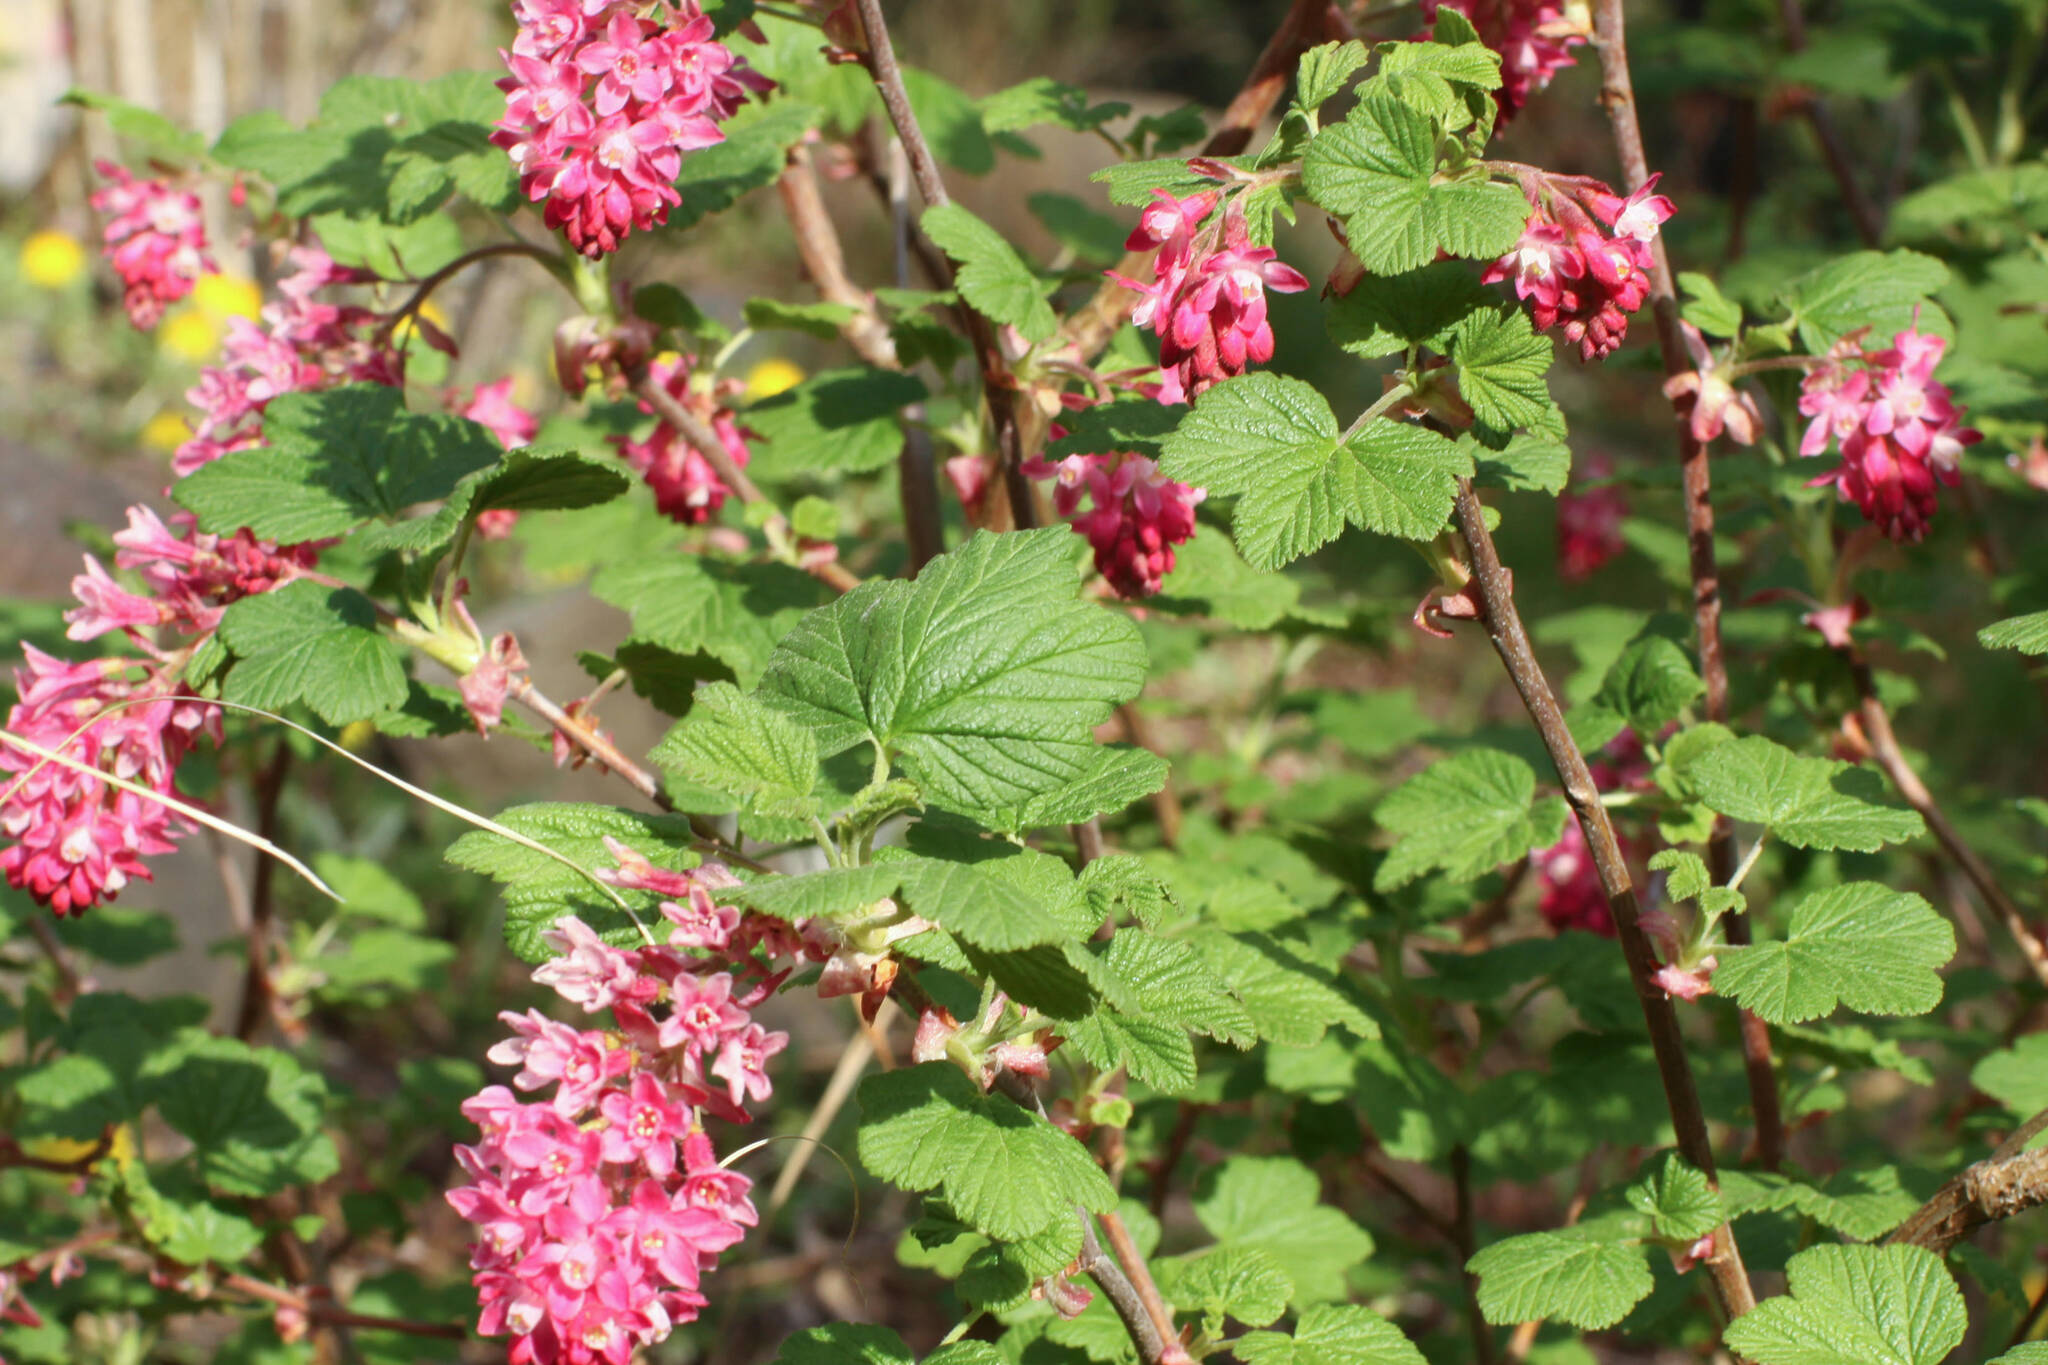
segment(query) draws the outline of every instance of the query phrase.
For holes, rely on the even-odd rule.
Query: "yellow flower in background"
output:
[[[352,753],[359,753],[367,749],[376,736],[377,730],[373,722],[366,720],[357,720],[343,727],[338,736],[337,742],[346,750]]]
[[[805,371],[793,362],[778,356],[763,360],[752,367],[746,377],[746,395],[750,401],[758,401],[789,390],[805,378]]]
[[[221,323],[199,309],[180,309],[165,319],[158,332],[159,345],[170,354],[194,363],[202,363],[214,358],[221,342],[224,329]]]
[[[225,323],[228,318],[238,316],[254,320],[259,316],[263,301],[261,291],[255,282],[243,277],[220,274],[204,274],[197,280],[192,295],[194,304],[199,311],[216,322]]]
[[[167,452],[174,451],[192,435],[192,428],[184,417],[177,412],[166,410],[151,418],[140,433],[141,442],[148,448]]]
[[[23,1154],[40,1160],[54,1162],[76,1162],[90,1155],[99,1144],[95,1141],[55,1138],[24,1140],[20,1145]],[[119,1166],[125,1167],[136,1156],[133,1129],[126,1124],[116,1127],[106,1154]]]
[[[418,316],[445,334],[450,332],[451,322],[445,311],[430,298],[418,311]],[[393,336],[394,342],[401,347],[409,344],[416,329],[413,324],[413,318],[409,316],[394,329]]]
[[[31,285],[52,290],[64,288],[79,278],[86,268],[87,254],[83,245],[75,238],[59,230],[50,229],[36,232],[25,240],[20,251],[18,264],[22,275]]]

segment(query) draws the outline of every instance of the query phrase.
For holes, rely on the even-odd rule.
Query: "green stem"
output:
[[[1381,416],[1392,407],[1413,393],[1414,389],[1410,384],[1403,382],[1390,389],[1359,416],[1343,434],[1340,442],[1347,444],[1371,421]]]
[[[1950,114],[1973,169],[1981,171],[1989,168],[1990,161],[1981,131],[1965,97],[1946,63],[1939,62],[1931,65],[1936,77],[1943,89]]]

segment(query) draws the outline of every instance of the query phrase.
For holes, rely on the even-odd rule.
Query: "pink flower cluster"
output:
[[[0,834],[13,841],[0,852],[0,874],[63,917],[114,897],[132,878],[150,878],[143,857],[170,852],[175,816],[162,804],[102,779],[100,772],[170,796],[177,765],[203,732],[219,739],[219,709],[182,693],[169,670],[120,658],[68,663],[25,644],[25,666],[14,674],[20,699],[8,714],[7,733],[86,764],[93,774],[47,761],[0,738],[0,792]]]
[[[661,906],[671,928],[667,944],[631,950],[613,947],[572,915],[545,936],[557,953],[534,977],[589,1014],[610,1011],[612,1027],[584,1030],[532,1011],[500,1015],[515,1035],[491,1049],[491,1060],[519,1067],[511,1088],[490,1085],[462,1106],[483,1132],[479,1143],[455,1149],[469,1182],[447,1194],[450,1202],[479,1232],[471,1254],[483,1335],[512,1335],[511,1362],[625,1363],[704,1307],[700,1278],[757,1220],[746,1177],[721,1167],[702,1121],[706,1114],[745,1122],[745,1106],[772,1093],[765,1065],[788,1041],[753,1022],[750,1011],[788,975],[768,972],[753,953],[792,947],[789,926],[714,903],[710,890],[731,880],[718,869],[695,876],[665,872],[621,848],[624,865],[612,879],[680,897]]]
[[[137,572],[149,593],[130,592],[92,555],[71,586],[79,604],[66,614],[69,638],[82,641],[124,631],[144,657],[69,663],[26,646],[26,668],[15,673],[20,700],[8,716],[6,731],[115,777],[173,796],[175,769],[203,732],[219,739],[220,711],[186,692],[178,680],[195,638],[179,651],[165,653],[150,637],[162,626],[196,638],[212,633],[227,603],[277,587],[313,564],[317,546],[282,547],[256,540],[246,529],[229,538],[198,532],[189,513],[175,516],[176,532],[146,507],[130,507],[128,527],[114,535],[117,567]],[[164,805],[90,774],[51,762],[1,741],[0,834],[15,842],[0,852],[0,873],[63,916],[112,898],[133,878],[150,876],[141,859],[170,851],[180,823]]]
[[[1542,176],[1524,180],[1532,211],[1516,248],[1489,267],[1482,277],[1487,284],[1512,280],[1518,297],[1527,302],[1537,331],[1560,325],[1567,339],[1580,347],[1583,360],[1600,359],[1619,347],[1627,333],[1628,315],[1638,310],[1648,296],[1655,241],[1661,226],[1675,212],[1670,199],[1654,193],[1655,176],[1625,199],[1591,178]]]
[[[1568,488],[1557,497],[1556,510],[1560,575],[1567,581],[1577,582],[1590,576],[1627,547],[1620,530],[1629,505],[1621,490],[1609,483],[1578,491]],[[1601,454],[1587,458],[1581,472],[1595,480],[1610,477],[1613,471],[1612,460]]]
[[[498,83],[507,93],[506,112],[492,140],[509,152],[531,201],[545,200],[544,219],[584,255],[596,258],[616,249],[626,234],[661,224],[680,199],[674,186],[683,153],[718,144],[725,136],[719,126],[751,92],[764,92],[770,85],[715,38],[713,25],[694,0],[669,0],[660,7],[660,20],[637,17],[636,7],[617,0],[514,0],[519,32],[504,59],[511,74]]]
[[[200,201],[195,194],[175,189],[165,179],[137,180],[125,167],[99,160],[95,170],[110,183],[91,194],[91,207],[109,217],[103,236],[105,253],[123,283],[123,302],[133,324],[144,331],[154,327],[168,305],[188,295],[201,275],[219,269],[208,254]]]
[[[1073,454],[1053,463],[1039,457],[1026,463],[1023,470],[1033,478],[1053,478],[1055,508],[1093,547],[1095,567],[1121,597],[1132,598],[1154,595],[1175,563],[1175,547],[1193,537],[1196,527],[1194,508],[1206,498],[1206,491],[1166,478],[1148,456],[1125,454]],[[1080,508],[1084,494],[1091,503],[1085,512]]]
[[[1499,124],[1504,124],[1525,105],[1530,94],[1545,89],[1558,71],[1576,64],[1570,50],[1586,43],[1592,32],[1585,2],[1559,4],[1552,0],[1423,0],[1423,16],[1429,27],[1421,37],[1431,37],[1439,10],[1447,5],[1471,20],[1482,42],[1502,56]]]
[[[712,520],[731,493],[710,465],[680,432],[664,421],[658,422],[646,440],[636,441],[622,437],[612,437],[621,454],[653,490],[658,511],[685,525],[700,525]],[[742,389],[736,381],[722,381],[708,391],[691,383],[692,357],[683,356],[653,362],[648,369],[652,378],[715,431],[719,441],[736,466],[745,467],[750,459],[745,433],[726,401]],[[641,412],[652,414],[653,408],[642,402]]]
[[[1981,440],[1980,432],[1961,426],[1961,412],[1947,387],[1931,377],[1947,346],[1944,338],[1922,333],[1914,326],[1896,334],[1892,347],[1872,353],[1862,349],[1862,333],[1845,339],[1803,381],[1800,411],[1811,419],[1800,448],[1801,456],[1816,456],[1838,444],[1843,460],[1838,468],[1812,481],[1816,484],[1834,483],[1844,501],[1851,501],[1892,540],[1919,541],[1936,509],[1936,484],[1957,484],[1962,449]]]
[[[193,434],[176,452],[172,468],[181,477],[225,454],[261,445],[262,410],[281,393],[322,389],[349,383],[403,384],[404,359],[384,327],[384,318],[367,308],[321,301],[314,296],[326,288],[369,281],[373,276],[337,265],[317,246],[301,246],[289,252],[293,273],[278,282],[281,298],[262,309],[262,326],[245,318],[231,318],[220,365],[203,369],[198,382],[185,397],[202,411]]]
[[[1218,191],[1204,191],[1182,200],[1156,189],[1157,202],[1147,207],[1125,245],[1131,251],[1155,250],[1153,279],[1145,284],[1108,271],[1110,277],[1143,295],[1131,316],[1135,325],[1152,328],[1160,338],[1164,381],[1157,397],[1166,404],[1186,402],[1220,381],[1244,373],[1249,364],[1271,359],[1275,340],[1267,317],[1266,289],[1287,293],[1303,291],[1309,282],[1299,271],[1277,260],[1274,248],[1251,246],[1243,208],[1233,200],[1217,224],[1202,228],[1218,201]]]

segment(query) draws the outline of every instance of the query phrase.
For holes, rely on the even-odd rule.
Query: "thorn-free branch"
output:
[[[1694,616],[1704,694],[1702,709],[1706,720],[1722,723],[1728,715],[1728,676],[1720,624],[1722,597],[1714,546],[1714,519],[1707,445],[1692,434],[1689,401],[1681,398],[1675,408]],[[1636,109],[1627,52],[1623,0],[1597,0],[1595,22],[1605,104],[1626,190],[1632,193],[1648,182],[1650,174]],[[1783,1150],[1784,1132],[1768,1029],[1745,1013],[1741,1036],[1757,1131],[1758,1160],[1767,1168],[1776,1168]],[[1652,241],[1651,302],[1665,374],[1672,378],[1695,369],[1683,336],[1674,279],[1662,234]],[[1708,866],[1716,880],[1724,883],[1734,868],[1732,830],[1725,819],[1718,819],[1708,844]],[[1735,934],[1747,933],[1746,926],[1736,925]]]
[[[1484,510],[1469,481],[1460,480],[1455,515],[1470,552],[1471,591],[1494,646],[1539,733],[1586,838],[1646,1022],[1682,1157],[1714,1182],[1717,1166],[1699,1096],[1671,998],[1653,979],[1658,967],[1653,948],[1639,923],[1639,911],[1630,873],[1597,786],[1529,641],[1514,601],[1511,582],[1485,525]],[[1714,1232],[1714,1248],[1707,1260],[1717,1298],[1730,1321],[1748,1312],[1756,1303],[1731,1227],[1725,1222]]]

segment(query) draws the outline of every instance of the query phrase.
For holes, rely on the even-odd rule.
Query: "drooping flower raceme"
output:
[[[1504,125],[1525,105],[1531,93],[1545,89],[1558,71],[1576,64],[1570,52],[1588,41],[1593,29],[1587,0],[1423,0],[1423,16],[1428,26],[1420,37],[1432,37],[1439,10],[1449,7],[1471,20],[1481,41],[1501,55],[1500,124]]]
[[[1654,193],[1655,175],[1625,199],[1599,182],[1582,177],[1527,176],[1523,184],[1533,209],[1517,247],[1490,266],[1481,278],[1488,283],[1512,281],[1518,297],[1527,303],[1537,331],[1560,327],[1567,339],[1580,347],[1582,358],[1591,362],[1614,351],[1626,336],[1628,319],[1647,299],[1657,233],[1674,212],[1670,199]]]
[[[1622,490],[1610,483],[1600,483],[1586,489],[1567,488],[1558,495],[1556,507],[1560,575],[1568,581],[1578,581],[1590,576],[1627,547],[1620,530],[1629,506]],[[1578,473],[1597,481],[1613,474],[1612,460],[1596,453],[1585,460]]]
[[[1834,483],[1844,501],[1851,501],[1892,540],[1919,541],[1936,509],[1936,484],[1956,485],[1962,449],[1981,440],[1980,432],[1961,426],[1962,414],[1947,387],[1931,377],[1946,348],[1945,338],[1920,332],[1915,325],[1896,334],[1891,347],[1875,353],[1863,350],[1861,334],[1844,339],[1804,380],[1799,411],[1811,419],[1799,449],[1802,456],[1819,456],[1832,445],[1840,449],[1842,464],[1811,482],[1816,485]]]
[[[1155,594],[1175,563],[1175,547],[1193,537],[1196,527],[1194,508],[1206,498],[1206,491],[1166,478],[1151,458],[1131,453],[1094,455],[1074,454],[1052,463],[1038,456],[1023,466],[1032,478],[1053,478],[1055,507],[1093,547],[1095,567],[1121,597],[1134,598]]]
[[[622,457],[641,474],[654,493],[658,510],[672,519],[687,525],[701,525],[715,516],[731,493],[702,454],[676,429],[663,420],[643,441],[613,437]],[[649,375],[712,429],[735,466],[746,467],[750,458],[744,432],[726,401],[742,388],[736,381],[722,381],[708,389],[691,382],[692,358],[683,356],[653,361]],[[652,407],[642,403],[642,412],[652,413]]]
[[[720,126],[749,94],[766,91],[768,83],[714,37],[714,26],[695,0],[669,0],[652,19],[618,0],[514,0],[519,31],[511,50],[503,55],[510,74],[498,83],[507,93],[506,111],[492,139],[512,156],[529,199],[544,203],[544,219],[592,259],[613,251],[627,234],[661,224],[680,199],[674,185],[684,153],[717,144],[725,138]]]
[[[788,1039],[753,1022],[750,1011],[787,977],[761,961],[798,945],[788,925],[710,903],[711,893],[732,880],[715,866],[684,874],[658,869],[623,845],[613,847],[622,864],[608,880],[682,898],[661,908],[672,927],[667,943],[630,950],[613,946],[572,915],[543,936],[558,955],[533,974],[585,1015],[611,1014],[610,1027],[582,1028],[533,1011],[500,1015],[513,1034],[490,1051],[491,1061],[519,1068],[511,1086],[489,1085],[462,1107],[482,1132],[478,1143],[455,1149],[467,1182],[448,1193],[449,1202],[479,1233],[470,1250],[483,1334],[512,1336],[512,1362],[623,1365],[706,1305],[700,1278],[757,1220],[746,1177],[721,1166],[704,1125],[707,1115],[746,1122],[746,1106],[771,1095],[767,1064]],[[705,925],[718,926],[718,946],[707,954]]]
[[[1224,211],[1220,223],[1200,228],[1217,203],[1217,193],[1208,190],[1182,200],[1156,189],[1157,202],[1147,208],[1125,244],[1130,251],[1156,249],[1153,280],[1143,283],[1109,272],[1110,276],[1143,296],[1131,315],[1135,325],[1152,328],[1160,338],[1163,381],[1158,397],[1162,403],[1186,403],[1210,387],[1272,357],[1275,342],[1267,314],[1266,291],[1293,293],[1308,288],[1305,275],[1278,260],[1274,248],[1251,245],[1245,211],[1234,200]]]
[[[104,230],[105,253],[123,283],[123,302],[133,324],[144,331],[154,327],[168,305],[188,295],[201,275],[219,269],[208,254],[200,198],[161,179],[138,180],[124,167],[101,160],[94,167],[109,182],[90,196],[91,207],[109,217]]]

